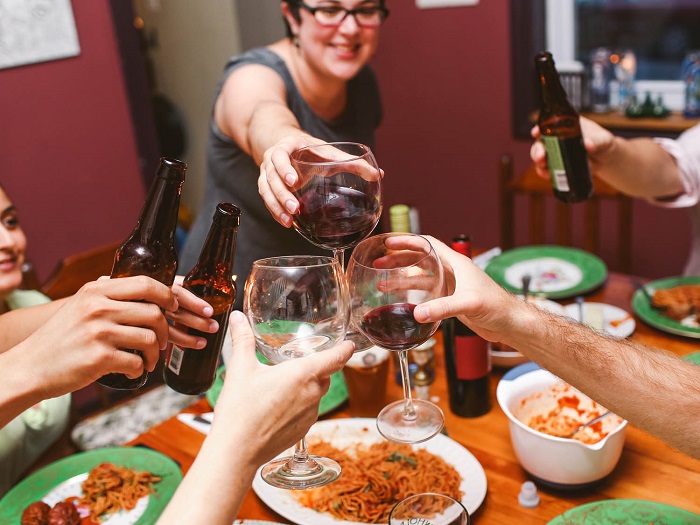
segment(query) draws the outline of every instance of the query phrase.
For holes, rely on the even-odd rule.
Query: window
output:
[[[683,106],[683,85],[680,79],[682,62],[687,50],[700,49],[700,3],[696,0],[546,0],[546,37],[547,47],[553,54],[559,69],[563,71],[589,66],[591,52],[598,47],[606,47],[613,52],[631,48],[637,58],[636,91],[642,99],[645,92],[651,92],[654,97],[662,95],[666,106],[679,111]]]

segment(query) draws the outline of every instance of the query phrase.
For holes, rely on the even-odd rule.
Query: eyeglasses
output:
[[[382,24],[389,14],[389,10],[385,7],[377,5],[372,5],[362,6],[352,9],[347,9],[343,7],[333,5],[314,7],[308,5],[303,2],[299,2],[299,6],[305,9],[312,14],[318,23],[324,26],[340,26],[349,14],[355,18],[357,25],[364,28],[376,28]]]

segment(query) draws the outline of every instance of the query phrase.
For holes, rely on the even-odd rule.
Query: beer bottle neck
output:
[[[540,83],[541,107],[541,111],[548,114],[567,115],[577,115],[576,111],[571,105],[568,100],[566,92],[561,83],[560,77],[552,62],[549,61],[537,62],[537,67]]]
[[[168,177],[158,176],[154,182],[151,188],[134,231],[135,235],[144,243],[159,241],[174,242],[174,236],[177,225],[179,204],[182,184],[185,178],[177,177]]]
[[[236,245],[238,227],[240,223],[240,209],[229,203],[220,203],[215,211],[210,229],[196,265],[187,277],[186,281],[193,279],[216,275],[221,279],[228,280],[232,279],[233,267]]]

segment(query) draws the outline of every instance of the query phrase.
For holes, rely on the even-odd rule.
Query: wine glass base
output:
[[[444,426],[444,415],[441,409],[433,403],[418,399],[412,399],[414,411],[411,416],[407,416],[404,411],[405,401],[401,400],[387,405],[379,414],[377,418],[377,429],[382,436],[391,441],[399,443],[411,444],[424,442],[438,434]]]
[[[293,490],[304,490],[324,486],[334,481],[340,476],[342,469],[338,463],[330,459],[318,456],[309,456],[308,461],[304,463],[294,461],[294,458],[290,456],[271,461],[264,466],[261,472],[261,476],[265,482],[278,488]]]

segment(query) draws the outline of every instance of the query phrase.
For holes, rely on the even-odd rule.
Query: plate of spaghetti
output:
[[[411,494],[430,491],[449,495],[462,502],[470,514],[474,513],[484,500],[487,488],[485,472],[476,458],[459,443],[441,434],[426,442],[413,446],[388,442],[376,431],[376,420],[371,418],[349,418],[317,422],[309,431],[307,438],[310,453],[328,457],[338,461],[343,470],[340,478],[327,486],[306,491],[290,491],[276,488],[267,484],[258,473],[253,482],[253,490],[271,509],[292,522],[302,525],[312,523],[316,525],[347,525],[387,523],[388,514],[394,504]]]
[[[51,507],[63,502],[69,502],[74,505],[81,519],[80,524],[125,525],[142,525],[154,523],[167,504],[182,478],[181,471],[175,462],[161,453],[148,449],[136,447],[116,447],[88,451],[61,459],[33,473],[10,490],[0,502],[0,523],[19,523],[23,512],[29,506],[40,501]]]

